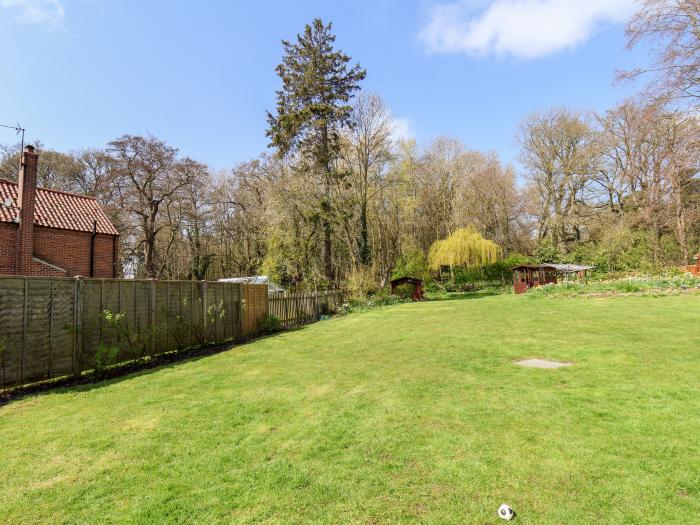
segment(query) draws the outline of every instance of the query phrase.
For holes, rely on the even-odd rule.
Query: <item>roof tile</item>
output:
[[[113,235],[119,234],[96,200],[91,197],[43,188],[37,188],[34,224],[41,226],[79,231],[92,232],[93,226],[93,221],[97,221],[96,229],[98,233]],[[19,214],[19,208],[17,207],[18,187],[16,183],[0,179],[0,222],[13,222]],[[5,206],[6,199],[12,199],[12,206]]]

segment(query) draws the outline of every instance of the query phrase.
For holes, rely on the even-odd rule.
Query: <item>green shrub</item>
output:
[[[276,315],[268,314],[263,320],[261,325],[261,329],[264,334],[272,334],[281,330],[281,324],[279,319]]]
[[[425,291],[428,293],[444,293],[448,291],[444,283],[437,281],[433,280],[428,282],[425,287]]]
[[[320,315],[328,316],[332,314],[333,312],[331,308],[327,299],[324,299],[319,306],[319,311]]]
[[[657,295],[662,294],[677,293],[682,290],[700,288],[700,278],[687,274],[681,274],[677,272],[670,272],[664,275],[654,276],[635,276],[618,279],[592,280],[588,282],[572,281],[563,281],[557,284],[551,284],[535,288],[528,292],[528,296],[535,297],[549,296],[554,297],[563,297],[581,295],[641,294]]]
[[[120,351],[119,347],[100,344],[94,356],[94,366],[95,370],[102,370],[107,367],[117,363]]]
[[[411,301],[398,296],[389,294],[386,290],[379,290],[381,291],[372,296],[363,298],[355,297],[349,297],[347,301],[338,308],[338,314],[343,315],[353,312],[369,310],[386,306],[408,302]]]
[[[408,283],[403,284],[399,285],[395,288],[395,295],[403,299],[411,299],[413,294],[415,291],[415,286]]]
[[[347,277],[346,289],[349,297],[354,298],[365,298],[378,292],[379,286],[371,270],[364,268],[358,268]]]
[[[557,248],[551,241],[546,240],[540,242],[535,251],[533,258],[534,262],[539,263],[558,263],[563,261],[561,259],[562,255]]]
[[[421,279],[426,282],[430,277],[428,259],[424,251],[419,249],[414,249],[401,256],[397,262],[391,276],[391,280],[409,276]]]
[[[426,287],[426,291],[435,293],[477,291],[487,288],[501,287],[505,284],[510,285],[512,278],[512,267],[533,262],[529,257],[518,253],[514,253],[499,261],[482,267],[466,268],[455,268],[451,273],[454,278],[443,281],[429,281]]]

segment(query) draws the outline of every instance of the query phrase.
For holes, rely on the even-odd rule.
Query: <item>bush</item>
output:
[[[410,299],[405,299],[398,296],[389,294],[386,290],[381,290],[380,292],[373,296],[361,298],[359,297],[349,297],[347,301],[338,309],[338,314],[343,315],[353,312],[360,311],[364,311],[400,303],[410,302]]]
[[[499,288],[512,283],[512,268],[522,264],[528,264],[532,262],[530,258],[517,252],[495,263],[476,268],[455,268],[452,273],[454,278],[442,282],[438,281],[427,282],[426,291],[432,293],[459,292],[472,292],[494,288]]]
[[[272,334],[281,330],[281,324],[279,319],[276,315],[268,314],[264,319],[261,326],[261,329],[264,334]]]
[[[332,315],[333,311],[330,307],[328,300],[324,299],[321,303],[319,307],[319,309],[320,315],[327,316],[328,316]]]
[[[444,283],[437,281],[429,281],[424,288],[427,293],[444,293],[448,291]]]
[[[700,289],[700,279],[690,274],[680,274],[676,272],[669,272],[668,274],[657,276],[639,276],[620,279],[598,280],[593,280],[587,283],[574,281],[563,281],[557,284],[551,284],[535,288],[529,291],[527,295],[531,297],[561,297],[593,295],[637,294],[652,295],[661,295],[673,293],[678,293],[682,290],[695,289]]]
[[[542,241],[537,247],[533,256],[534,262],[539,263],[560,263],[562,255],[554,244],[550,241]]]
[[[395,295],[403,299],[411,299],[415,291],[415,286],[408,283],[403,284],[399,285],[395,288]]]
[[[107,367],[117,363],[120,351],[119,347],[100,344],[94,356],[94,366],[95,370],[100,371]]]
[[[397,262],[391,276],[392,280],[407,276],[414,277],[427,281],[430,275],[427,256],[423,250],[415,249],[401,256]]]
[[[363,299],[378,292],[379,286],[377,283],[371,270],[364,268],[359,268],[348,276],[346,287],[347,291],[349,297]]]

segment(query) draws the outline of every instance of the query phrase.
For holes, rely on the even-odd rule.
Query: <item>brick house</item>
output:
[[[48,276],[63,277],[83,276],[88,277],[116,277],[119,234],[94,198],[80,195],[37,187],[38,155],[32,146],[27,146],[23,152],[18,184],[0,178],[0,275]]]

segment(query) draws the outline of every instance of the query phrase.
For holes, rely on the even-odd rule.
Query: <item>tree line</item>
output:
[[[208,279],[264,273],[294,288],[328,288],[344,282],[364,289],[385,286],[396,273],[428,273],[430,247],[466,229],[494,242],[505,257],[527,257],[537,261],[590,263],[609,272],[652,269],[688,263],[700,246],[700,194],[697,111],[700,41],[695,31],[700,11],[696,1],[642,1],[627,29],[630,47],[651,38],[658,46],[651,68],[622,73],[621,80],[648,78],[639,94],[602,113],[559,107],[533,113],[523,121],[517,133],[522,173],[502,163],[495,153],[475,151],[453,137],[437,137],[421,149],[414,141],[397,137],[394,121],[385,101],[377,94],[360,90],[366,71],[336,47],[331,25],[315,19],[294,41],[283,41],[283,59],[277,70],[281,83],[274,111],[267,114],[269,149],[255,158],[220,173],[180,153],[178,149],[153,136],[121,136],[102,148],[63,153],[41,146],[40,186],[96,196],[121,233],[121,256],[124,275],[176,279]],[[19,146],[4,146],[0,152],[0,177],[16,180]]]

